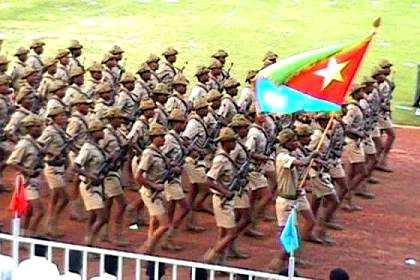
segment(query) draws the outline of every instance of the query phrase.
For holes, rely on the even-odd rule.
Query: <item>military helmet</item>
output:
[[[98,119],[94,119],[90,121],[88,125],[88,131],[90,132],[94,132],[103,130],[105,128],[105,124]]]
[[[151,99],[145,99],[147,100],[142,100],[140,103],[139,109],[140,108],[142,110],[146,110],[155,109],[156,107],[156,106],[155,102]]]
[[[121,76],[120,83],[127,83],[134,82],[136,81],[136,77],[132,74],[128,72],[126,72]]]
[[[179,73],[175,75],[173,80],[172,85],[183,85],[187,86],[189,82],[183,74]]]
[[[220,130],[219,135],[216,139],[216,141],[222,141],[220,142],[227,141],[232,141],[237,139],[235,132],[229,127],[224,127]]]
[[[381,68],[385,68],[392,67],[393,65],[389,60],[385,59],[384,59],[380,61],[379,65]]]
[[[209,69],[207,67],[203,66],[198,66],[195,73],[195,77],[196,75],[197,77],[204,74],[208,74],[209,73]]]
[[[29,49],[28,49],[24,47],[19,47],[16,51],[14,55],[14,56],[18,56],[29,53]]]
[[[147,59],[146,62],[147,63],[155,62],[159,62],[160,60],[160,58],[156,55],[154,54],[150,54]]]
[[[28,66],[27,68],[26,66],[21,77],[23,79],[25,79],[30,76],[38,72],[37,71],[37,70],[31,66]]]
[[[77,67],[72,67],[69,72],[69,77],[72,78],[79,76],[84,75],[85,72],[83,68],[79,67],[75,66]]]
[[[151,71],[151,69],[147,63],[142,63],[139,67],[136,73],[139,74],[149,71]]]
[[[165,56],[175,55],[179,54],[177,53],[179,52],[172,47],[169,47],[161,54]]]
[[[313,130],[312,126],[305,124],[303,124],[298,126],[294,129],[297,136],[306,137],[312,135],[313,131]]]
[[[48,117],[53,117],[62,113],[66,113],[67,112],[65,107],[61,106],[51,106],[53,107],[48,107],[46,111]]]
[[[24,98],[30,96],[30,95],[34,95],[34,91],[31,87],[27,86],[22,86],[24,87],[21,87],[15,97],[15,101],[16,103],[20,103]]]
[[[274,60],[278,58],[278,55],[275,53],[271,51],[268,51],[265,55],[262,61],[265,62],[263,61],[270,60]]]
[[[255,77],[258,73],[258,71],[254,70],[250,70],[249,72],[248,70],[245,81],[248,82],[255,78]]]
[[[177,109],[173,109],[168,118],[168,120],[173,121],[184,121],[186,120],[186,116],[185,115],[181,110],[176,108]]]
[[[11,79],[8,75],[2,74],[4,75],[0,75],[0,86],[3,85],[9,86],[11,81]]]
[[[109,53],[105,53],[101,62],[103,64],[107,63],[109,60],[114,59],[115,59],[115,56],[113,54]]]
[[[240,84],[235,78],[231,77],[229,77],[229,78],[225,80],[223,85],[225,89],[227,88],[236,87],[240,86]]]
[[[10,61],[10,59],[9,61],[5,55],[0,55],[0,65],[8,64]]]
[[[168,89],[168,86],[166,84],[162,83],[158,83],[153,90],[153,94],[159,94],[166,95],[170,95],[170,93]]]
[[[90,104],[93,102],[88,97],[82,94],[77,94],[71,99],[70,104],[72,106],[74,106],[80,104]]]
[[[109,119],[114,118],[126,118],[126,115],[122,112],[120,108],[116,107],[112,107],[108,109],[105,114],[105,118]]]
[[[124,49],[123,51],[122,48],[120,46],[116,45],[114,45],[109,52],[110,53],[114,55],[115,55],[119,54],[124,53]]]
[[[69,50],[76,49],[82,49],[83,47],[78,40],[71,40],[69,45],[68,48]]]
[[[371,77],[375,78],[374,77],[378,75],[385,74],[385,70],[382,68],[378,66],[377,66],[372,70]]]
[[[98,63],[99,62],[94,61],[91,66],[87,69],[90,72],[101,72],[103,71],[103,67],[102,64]]]
[[[48,88],[49,93],[53,93],[59,90],[67,87],[67,83],[60,79],[56,79],[58,80],[54,80],[50,86]]]
[[[33,41],[30,46],[30,49],[34,49],[38,47],[46,45],[44,44],[46,43],[41,40],[37,39]]]
[[[60,59],[69,55],[69,51],[66,49],[59,49],[55,58],[58,59]]]
[[[38,116],[33,114],[30,114],[26,116],[21,120],[20,124],[24,127],[39,126],[43,126],[43,120],[42,118]]]
[[[249,126],[250,123],[248,119],[242,114],[238,114],[234,115],[230,124],[228,125],[231,127],[245,127]]]
[[[165,126],[162,125],[158,123],[155,122],[151,124],[149,131],[149,136],[161,136],[165,135],[167,131]]]
[[[215,89],[211,89],[207,94],[207,102],[212,102],[218,100],[223,96],[219,91]]]
[[[280,145],[283,145],[288,142],[294,139],[296,135],[294,131],[291,129],[288,128],[284,129],[280,132],[279,132],[277,136],[277,140],[278,140]]]
[[[112,90],[112,89],[111,85],[107,82],[101,82],[101,83],[97,85],[96,89],[96,93],[99,94],[108,93],[106,92],[111,92]]]
[[[222,69],[223,65],[222,64],[219,60],[215,59],[213,59],[213,61],[211,63],[208,68],[211,69]]]
[[[216,58],[221,58],[221,57],[225,58],[229,56],[227,52],[222,49],[220,49],[214,53],[211,57]]]
[[[202,108],[208,107],[209,103],[207,102],[206,98],[202,97],[204,98],[199,98],[195,100],[194,100],[193,104],[193,108],[194,110],[198,110]]]
[[[51,66],[57,63],[57,59],[52,57],[47,57],[43,62],[43,67],[44,71]]]

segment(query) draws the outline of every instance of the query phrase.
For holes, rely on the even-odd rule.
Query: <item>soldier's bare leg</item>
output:
[[[206,199],[210,196],[211,192],[207,190],[202,193],[201,198],[197,199],[196,207],[193,209],[200,212],[210,213],[208,214],[213,214],[213,212],[211,208],[207,205],[205,205],[205,203]],[[200,194],[196,195],[199,196],[199,195]]]
[[[173,251],[178,251],[183,249],[181,246],[174,244],[173,239],[172,239],[175,234],[176,229],[180,226],[183,220],[191,209],[191,207],[186,198],[180,200],[174,201],[176,200],[169,201],[167,206],[168,214],[168,218],[170,227],[165,236],[163,241],[162,248]],[[180,212],[177,218],[175,218],[175,212],[177,203],[180,207]]]
[[[150,254],[154,253],[156,247],[160,240],[168,229],[169,229],[169,222],[167,214],[163,214],[155,217],[158,221],[159,225],[158,227],[151,235],[145,243],[144,248],[144,253],[146,254]]]
[[[268,203],[271,199],[272,194],[268,186],[255,190],[251,191],[250,198],[250,203],[254,206],[252,209],[252,223],[250,227],[245,231],[245,235],[252,237],[258,238],[265,237],[263,233],[258,231],[257,229],[258,221],[259,223],[258,218],[267,206],[270,203]]]
[[[28,202],[28,207],[27,212],[24,216],[23,218],[22,229],[22,235],[24,235],[28,233],[29,225],[29,223],[32,217],[33,211],[32,203]]]
[[[303,240],[314,243],[319,244],[323,241],[317,238],[312,234],[313,232],[314,227],[316,223],[316,219],[314,214],[313,214],[312,210],[308,209],[310,210],[303,210],[299,212],[303,217],[306,221],[305,230],[303,230]]]
[[[187,183],[189,187],[188,198],[188,202],[190,205],[194,205],[194,202],[199,192],[199,188],[198,184],[191,184],[187,178],[186,183]],[[189,213],[189,221],[187,227],[188,230],[194,232],[202,232],[206,230],[206,229],[196,224],[195,220],[195,216],[192,210]]]
[[[30,203],[32,207],[32,218],[29,225],[29,231],[33,233],[35,235],[39,235],[38,231],[37,233],[39,223],[44,215],[45,209],[44,211],[44,207],[40,199],[33,199],[35,200],[30,200]]]
[[[96,209],[91,211],[90,215],[91,215],[89,220],[87,234],[85,238],[85,244],[88,245],[92,245],[94,241],[94,239],[99,233],[101,229],[106,222],[107,218],[106,217],[106,211],[103,207],[102,209]]]
[[[325,219],[327,228],[335,230],[344,230],[343,226],[338,223],[334,221],[334,215],[336,211],[338,208],[340,201],[338,195],[335,193],[328,196],[328,201],[326,205],[326,217]]]
[[[287,253],[285,252],[283,248],[279,248],[279,252],[277,252],[268,266],[268,271],[273,273],[277,273],[285,267],[287,263],[288,257]],[[281,233],[284,229],[284,227],[280,227],[279,232]]]
[[[104,214],[105,220],[103,225],[99,234],[100,241],[105,242],[111,242],[109,229],[109,224],[111,217],[111,212],[113,204],[113,199],[111,198],[106,198],[104,202],[105,202]]]
[[[385,129],[386,138],[385,142],[383,146],[383,150],[380,159],[379,157],[378,168],[379,170],[387,172],[392,172],[392,171],[387,165],[387,161],[389,153],[395,141],[396,136],[395,131],[393,127],[392,127]]]
[[[362,183],[365,178],[365,176],[366,170],[363,162],[361,163],[354,163],[350,164],[349,173],[348,171],[349,183],[349,191],[345,199],[348,204],[349,207],[343,209],[346,209],[350,211],[353,211],[362,210],[362,208],[354,203],[353,199],[354,193],[359,185],[360,184]]]
[[[133,224],[139,224],[137,225],[143,224],[140,218],[141,216],[141,212],[144,208],[144,204],[142,199],[141,196],[139,196],[132,202],[127,206],[126,210],[127,216],[128,216],[130,225]]]
[[[57,238],[61,237],[64,235],[59,233],[57,228],[58,226],[58,222],[59,218],[69,201],[68,196],[66,192],[63,188],[59,188],[57,189],[53,189],[51,195],[50,199],[49,212],[49,219],[48,223],[47,234]]]
[[[229,248],[228,257],[241,259],[245,259],[249,258],[249,254],[240,252],[237,245],[237,237],[239,237],[242,232],[250,225],[252,220],[250,208],[245,208],[241,209],[235,209],[235,216],[238,217],[237,222],[237,227],[236,236],[234,240],[232,242],[230,247]]]
[[[126,200],[124,194],[119,195],[112,198],[111,199],[116,201],[117,207],[116,215],[115,219],[115,223],[112,223],[116,226],[115,233],[116,231],[115,241],[114,243],[119,246],[126,246],[129,244],[124,234],[127,226],[124,221],[124,216],[125,210],[127,206]],[[121,228],[121,224],[122,222],[123,226]]]
[[[335,184],[337,193],[340,203],[343,202],[344,197],[345,197],[349,190],[347,179],[347,178],[343,177],[345,178],[333,178],[334,186]]]

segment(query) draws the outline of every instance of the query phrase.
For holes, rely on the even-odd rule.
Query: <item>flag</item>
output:
[[[295,251],[296,250],[300,247],[300,239],[298,230],[297,226],[297,215],[296,208],[293,207],[288,217],[285,228],[283,230],[280,237],[280,242],[283,246],[286,252],[290,253]]]
[[[28,204],[26,196],[26,192],[25,188],[24,179],[22,175],[18,175],[16,179],[16,186],[13,194],[12,197],[9,209],[15,213],[19,217],[21,217],[26,214],[27,208],[28,208]]]
[[[256,87],[256,97],[260,112],[273,113],[284,113],[288,114],[300,111],[313,112],[331,112],[341,110],[341,106],[344,102],[348,91],[362,63],[363,59],[372,40],[373,34],[357,44],[340,44],[320,49],[310,51],[287,58],[268,67],[260,71],[257,76]]]

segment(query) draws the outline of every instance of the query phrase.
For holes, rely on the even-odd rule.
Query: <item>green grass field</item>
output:
[[[376,17],[381,16],[384,23],[361,72],[368,73],[374,64],[382,58],[387,58],[395,63],[397,88],[393,105],[411,105],[415,91],[417,64],[420,60],[420,0],[293,0],[271,0],[211,1],[207,0],[187,1],[138,0],[134,1],[89,0],[79,1],[63,0],[59,1],[45,0],[1,0],[0,5],[0,33],[5,40],[2,51],[11,54],[19,45],[28,45],[32,38],[43,38],[47,41],[46,55],[54,55],[57,49],[65,47],[70,39],[79,39],[85,47],[86,64],[99,59],[114,44],[118,44],[126,50],[127,68],[134,71],[150,52],[159,54],[168,46],[173,46],[180,51],[178,64],[181,66],[188,60],[186,71],[189,76],[198,64],[209,64],[209,55],[219,48],[227,49],[230,54],[229,59],[235,63],[232,73],[242,81],[247,70],[260,67],[263,54],[269,50],[273,50],[283,57],[310,49],[326,46],[334,43],[361,39],[372,31],[371,24]],[[413,112],[394,108],[394,120],[399,123],[420,125],[420,117],[415,117]]]

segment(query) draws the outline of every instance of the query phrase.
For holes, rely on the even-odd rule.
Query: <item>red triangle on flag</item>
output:
[[[286,82],[287,86],[316,98],[321,99],[341,105],[344,103],[348,90],[361,64],[372,38],[370,35],[367,39],[351,48],[344,50],[330,57],[326,58],[303,70]]]
[[[25,186],[24,179],[22,175],[18,175],[16,178],[16,186],[14,191],[12,197],[9,208],[12,211],[19,217],[21,217],[25,215],[27,211],[28,207],[28,205]]]

